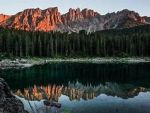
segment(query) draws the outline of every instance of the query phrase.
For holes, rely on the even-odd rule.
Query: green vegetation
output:
[[[99,31],[92,33],[88,33],[84,31],[80,31],[79,33],[69,33],[51,32],[45,33],[47,32],[31,32],[16,30],[11,30],[0,28],[0,57],[15,56],[22,57],[126,57],[137,56],[141,57],[146,56],[150,56],[150,26],[148,25],[146,26],[140,26],[133,28],[128,29],[112,30]]]

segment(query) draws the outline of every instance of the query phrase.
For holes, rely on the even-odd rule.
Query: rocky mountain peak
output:
[[[3,22],[9,18],[10,16],[2,14],[0,14],[0,23]]]
[[[147,23],[150,23],[150,17],[145,16],[143,17]]]
[[[78,32],[81,30],[85,30],[89,32],[101,30],[110,29],[115,29],[132,27],[140,25],[150,24],[150,17],[143,17],[141,16],[137,13],[136,12],[125,9],[121,11],[105,14],[107,15],[101,15],[93,10],[92,9],[88,9],[86,8],[82,10],[79,8],[76,9],[70,8],[68,12],[62,15],[59,11],[58,7],[51,7],[53,8],[49,8],[42,10],[39,8],[33,9],[35,8],[29,9],[27,9],[12,16],[2,15],[1,13],[0,18],[0,26],[6,28],[12,28],[21,30],[34,31],[46,31],[44,32],[52,31],[56,30],[64,32]]]
[[[59,12],[57,7],[53,7],[55,8],[49,8],[44,10],[38,9],[40,8],[32,9],[27,9],[21,12],[20,12],[6,20],[6,22],[1,25],[8,28],[12,28],[24,30],[31,31],[31,30],[46,31],[54,30],[56,28],[56,24],[61,23],[61,16],[60,12]]]
[[[89,10],[86,8],[82,10],[83,17],[85,18],[94,17],[100,14],[98,14],[98,13],[93,10],[89,9]]]
[[[129,9],[125,9],[116,13],[118,13],[118,14],[130,19],[134,19],[132,20],[140,22],[142,23],[145,23],[145,19],[138,14],[137,12],[128,10]]]
[[[67,13],[63,15],[62,16],[62,22],[66,24],[67,23],[69,22],[80,21],[84,19],[90,18],[95,16],[99,14],[98,13],[93,11],[94,10],[88,9],[86,8],[81,11],[80,8],[74,9],[70,8],[68,13]]]

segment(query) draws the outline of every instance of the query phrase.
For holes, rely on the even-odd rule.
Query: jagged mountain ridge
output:
[[[115,13],[109,13],[105,15],[102,15],[97,12],[94,11],[86,8],[82,10],[78,9],[74,9],[70,8],[68,12],[65,14],[61,14],[56,6],[52,8],[48,8],[44,10],[38,9],[40,8],[32,9],[26,9],[23,11],[11,16],[6,15],[2,14],[0,16],[0,26],[5,28],[14,29],[24,30],[31,31],[46,31],[44,32],[51,31],[56,31],[54,30],[65,32],[69,32],[67,31],[74,32],[78,32],[81,30],[85,30],[89,32],[101,30],[110,29],[124,28],[133,27],[140,25],[150,24],[150,18],[145,16],[145,17],[140,16],[138,13],[126,9]]]
[[[150,17],[145,16],[144,18],[146,21],[146,22],[150,23]]]
[[[0,14],[0,24],[8,19],[10,16],[2,14]]]
[[[24,30],[30,31],[34,30],[35,31],[47,31],[54,30],[56,25],[56,24],[61,23],[61,17],[60,13],[59,13],[57,8],[50,8],[43,10],[42,10],[38,8],[36,9],[27,9],[22,12],[17,13],[17,14],[12,16],[1,24],[1,26],[8,28],[12,28]]]
[[[140,25],[142,25],[149,24],[149,20],[148,22],[144,17],[142,17],[137,13],[133,11],[130,11],[126,9],[125,10],[119,11],[116,13],[109,13],[105,15],[97,15],[93,17],[87,18],[81,21],[77,21],[71,22],[66,25],[67,24],[60,26],[60,30],[67,31],[73,31],[78,32],[79,30],[94,31],[109,29],[123,28],[134,27]]]

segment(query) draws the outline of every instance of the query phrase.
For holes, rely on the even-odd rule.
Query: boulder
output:
[[[8,85],[5,81],[4,79],[0,78],[0,113],[28,113],[28,112],[24,110],[24,106],[22,102],[19,100],[12,94],[10,89]]]

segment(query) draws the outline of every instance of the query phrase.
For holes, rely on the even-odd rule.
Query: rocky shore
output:
[[[5,79],[0,78],[0,113],[28,113],[28,112],[24,110],[24,106],[22,102],[14,96],[13,95],[10,90],[10,89],[8,85],[4,80]]]
[[[0,61],[0,69],[4,69],[17,68],[22,68],[31,67],[35,65],[42,65],[48,63],[53,63],[64,62],[68,62],[72,63],[70,62],[86,63],[100,63],[98,64],[107,63],[148,63],[150,62],[150,58],[149,57],[139,58],[141,57],[133,58],[135,57],[131,58],[133,57],[125,58],[121,58],[105,57],[107,58],[103,57],[105,58],[31,58],[23,59],[23,58],[11,60],[12,59],[4,59]]]
[[[41,65],[46,63],[45,60],[46,59],[25,59],[19,58],[21,59],[13,59],[15,60],[9,59],[4,59],[0,61],[0,69],[4,69],[17,68],[22,68],[31,67],[35,65]]]
[[[30,67],[33,65],[26,60],[22,59],[17,59],[13,60],[9,59],[5,59],[1,61],[0,62],[0,69],[4,69],[13,68],[17,68]]]

